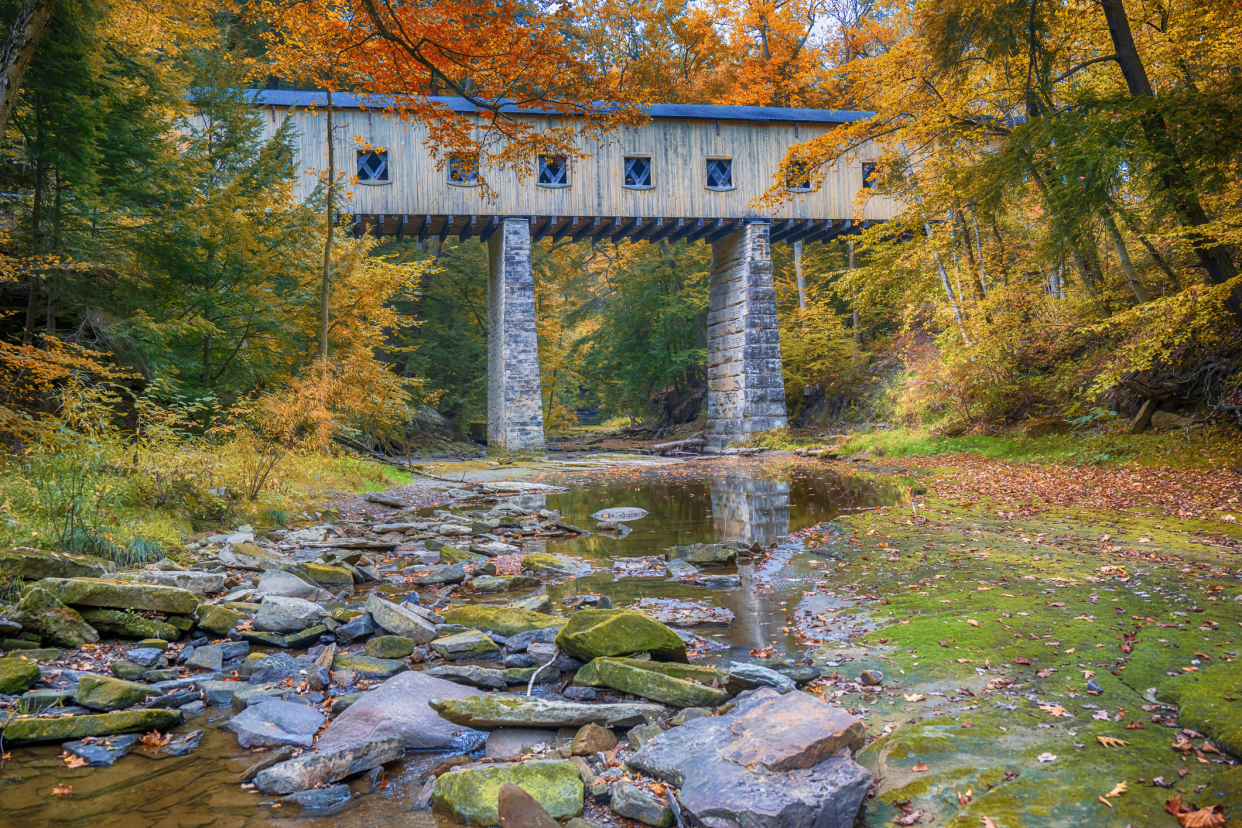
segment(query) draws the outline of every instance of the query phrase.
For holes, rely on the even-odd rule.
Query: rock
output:
[[[156,695],[148,685],[123,680],[108,676],[84,675],[79,680],[78,687],[74,694],[74,701],[81,706],[95,710],[106,711],[113,711],[131,707],[141,702],[149,695]]]
[[[300,791],[285,797],[282,802],[298,805],[303,811],[326,811],[337,807],[349,801],[354,794],[348,784],[339,784],[330,786]]]
[[[517,575],[518,576],[485,576],[473,577],[470,581],[471,588],[476,591],[490,594],[516,591],[541,586],[542,582],[537,577]]]
[[[451,564],[481,564],[487,561],[486,556],[451,546],[446,545],[440,549],[440,556],[442,561]],[[468,534],[470,530],[466,530]]]
[[[461,698],[479,696],[478,691],[419,672],[404,672],[386,681],[383,685],[366,693],[332,721],[320,737],[318,744],[320,749],[341,747],[353,743],[395,737],[410,750],[440,750],[477,742],[482,735],[468,731],[458,736],[460,728],[436,714],[426,703],[432,698]]]
[[[248,617],[248,613],[220,606],[209,605],[200,607],[198,627],[220,636],[225,636],[241,621]]]
[[[525,728],[499,728],[488,733],[484,753],[485,757],[503,759],[513,759],[553,747],[557,741],[558,735],[557,730]]]
[[[185,661],[185,666],[194,669],[206,670],[215,672],[221,669],[224,658],[223,648],[219,645],[207,645],[195,648],[193,655]]]
[[[550,614],[552,609],[552,605],[551,598],[545,593],[543,594],[536,594],[510,602],[508,606],[513,608],[537,613]]]
[[[333,589],[338,589],[343,586],[352,586],[356,581],[350,568],[346,565],[337,566],[308,562],[297,565],[297,569],[312,580],[321,585]]]
[[[266,597],[274,596],[279,597],[290,597],[313,601],[328,601],[332,599],[332,593],[320,587],[310,583],[292,572],[280,570],[268,570],[262,575],[256,588],[258,593]]]
[[[382,678],[387,679],[398,673],[407,671],[409,667],[404,662],[388,659],[373,658],[342,654],[338,654],[333,658],[332,671],[351,671],[363,678],[372,680]]]
[[[508,685],[504,673],[500,670],[463,665],[447,665],[430,668],[424,672],[428,675],[457,683],[492,690],[507,691]]]
[[[462,583],[466,578],[466,573],[463,564],[451,564],[453,565],[417,567],[417,571],[425,571],[425,574],[410,578],[409,583],[420,586]]]
[[[416,643],[411,639],[402,636],[392,635],[384,636],[378,636],[367,641],[364,652],[367,657],[381,659],[397,659],[412,655]]]
[[[10,613],[11,619],[23,625],[26,629],[36,632],[68,647],[77,647],[99,641],[98,633],[82,617],[78,612],[68,607],[51,593],[36,585],[26,589],[20,602]]]
[[[741,577],[737,574],[718,573],[716,574],[702,574],[694,576],[689,579],[692,584],[706,588],[715,589],[731,589],[741,587]]]
[[[564,623],[564,619],[557,619],[559,626],[531,630],[508,637],[506,641],[505,648],[507,652],[525,652],[532,643],[553,644],[561,627]]]
[[[148,647],[140,647],[129,651],[126,655],[128,660],[145,668],[149,669],[158,664],[161,658],[164,658],[164,650],[158,648]],[[191,656],[195,648],[188,648]]]
[[[869,686],[878,686],[882,684],[884,677],[882,671],[871,669],[861,671],[859,680],[861,684]]]
[[[52,555],[46,552],[28,549],[14,549],[0,553],[0,575],[28,582],[32,582],[47,578],[102,577],[112,574],[116,565],[102,559],[86,555],[75,555],[71,557],[64,555]]]
[[[562,692],[562,696],[572,701],[583,702],[593,702],[597,700],[598,695],[595,689],[591,687],[586,687],[568,686]]]
[[[67,605],[154,611],[171,614],[190,615],[194,613],[199,603],[198,596],[192,592],[174,587],[129,582],[121,580],[96,578],[82,578],[64,579],[46,578],[35,584]]]
[[[553,630],[564,626],[565,620],[551,617],[541,613],[507,606],[503,607],[474,605],[463,605],[446,607],[442,613],[447,622],[457,624],[484,632],[503,636],[511,639],[506,647],[512,651],[514,638],[523,633],[531,633],[542,630]]]
[[[627,734],[627,740],[630,746],[631,750],[636,751],[640,749],[646,744],[665,730],[657,723],[652,722],[647,724],[641,725],[631,728]]]
[[[15,695],[24,692],[42,677],[36,660],[15,656],[4,657],[0,659],[0,695]]]
[[[722,703],[731,696],[727,691],[636,666],[631,660],[596,659],[593,663],[598,683],[623,692],[682,708],[687,707],[712,706]]]
[[[561,672],[553,667],[541,669],[536,676],[536,668],[507,668],[501,671],[508,685],[513,686],[520,685],[523,690],[529,685],[533,676],[537,685],[543,685],[555,683],[560,680]]]
[[[473,530],[466,526],[455,523],[445,523],[434,527],[433,531],[443,536],[468,536],[473,534]]]
[[[113,661],[110,666],[111,673],[116,677],[121,679],[130,681],[143,678],[144,674],[151,671],[148,667],[139,664],[128,659],[121,658]]]
[[[493,640],[484,633],[477,631],[469,631],[458,634],[442,637],[431,642],[431,647],[445,658],[451,660],[475,660],[498,659],[500,655],[500,648]]]
[[[536,642],[531,642],[526,649],[526,654],[538,664],[545,664],[550,662],[556,657],[557,649],[555,644]]]
[[[124,580],[168,586],[190,591],[201,597],[223,591],[225,587],[226,574],[194,571],[160,571],[140,570],[142,571],[122,573],[116,577]]]
[[[269,655],[254,653],[248,657],[241,673],[249,670],[248,682],[252,684],[277,683],[282,682],[286,679],[293,679],[295,684],[301,677],[302,670],[306,670],[308,675],[313,664],[309,659],[298,659],[286,653],[276,653]]]
[[[1191,417],[1184,417],[1172,412],[1159,411],[1155,411],[1151,416],[1150,422],[1152,427],[1162,431],[1185,427],[1194,424],[1195,420]]]
[[[694,564],[709,566],[715,566],[736,563],[737,551],[722,544],[705,544],[699,543],[685,546],[675,546],[666,550],[666,559],[671,560],[675,558]]]
[[[769,668],[754,664],[733,662],[728,671],[731,680],[752,687],[766,686],[788,691],[796,688],[796,683],[791,679]]]
[[[369,636],[376,632],[378,628],[369,613],[364,613],[337,628],[334,632],[337,641],[343,644],[365,636]]]
[[[680,711],[668,721],[674,727],[682,725],[689,721],[706,716],[712,715],[712,710],[705,708],[687,708]]]
[[[588,724],[580,728],[573,740],[571,746],[571,755],[578,756],[593,756],[597,753],[611,750],[618,745],[618,738],[612,731],[595,724]]]
[[[304,599],[289,597],[270,596],[265,598],[254,620],[253,626],[256,631],[283,633],[299,632],[315,624],[317,620],[327,614],[321,607]]]
[[[699,569],[686,561],[679,558],[673,558],[664,565],[667,571],[672,577],[686,577],[695,575],[699,573]]]
[[[660,804],[653,795],[627,782],[618,782],[613,786],[610,807],[618,815],[639,821],[647,825],[663,828],[674,825],[674,816],[669,806]]]
[[[530,656],[524,653],[515,653],[505,656],[503,663],[506,668],[526,668],[538,666],[539,662]]]
[[[218,561],[226,567],[263,572],[269,570],[278,570],[293,564],[291,559],[276,552],[248,543],[238,543],[227,547],[218,554]]]
[[[553,819],[546,809],[521,787],[506,781],[500,788],[498,798],[498,823],[501,828],[560,828],[559,824]]]
[[[722,669],[701,665],[684,664],[672,662],[658,662],[634,658],[619,658],[597,659],[584,665],[575,675],[574,684],[580,686],[607,686],[598,673],[600,666],[607,662],[612,662],[678,679],[696,682],[701,684],[723,686],[728,679],[728,672]]]
[[[656,660],[687,662],[685,644],[672,629],[634,611],[619,609],[603,610],[581,610],[571,616],[556,638],[556,643],[561,650],[586,662],[599,657],[624,656],[646,652]]]
[[[479,729],[487,729],[507,726],[540,727],[579,726],[591,723],[619,726],[631,726],[665,713],[663,706],[633,702],[593,705],[523,695],[495,694],[490,696],[476,696],[468,698],[432,698],[426,703],[444,718],[459,725]]]
[[[525,556],[521,562],[521,569],[538,574],[558,576],[581,576],[591,572],[591,566],[585,562],[560,556],[543,553],[537,553]]]
[[[203,699],[208,705],[221,706],[229,706],[235,692],[249,685],[239,682],[209,681],[200,681],[198,685],[203,695]]]
[[[425,611],[406,605],[398,605],[385,600],[377,595],[371,594],[364,605],[376,624],[391,634],[406,637],[419,645],[428,643],[435,639],[438,635],[432,622],[426,619]]]
[[[434,785],[432,800],[434,812],[469,825],[497,825],[499,818],[499,794],[502,784],[512,783],[526,792],[555,820],[581,815],[583,804],[584,784],[578,769],[569,761],[555,760],[523,763],[500,763],[459,767],[439,776]]]
[[[409,502],[397,496],[384,493],[368,493],[364,498],[369,502],[378,504],[394,508],[410,508]]]
[[[5,742],[33,742],[64,741],[92,736],[156,730],[166,731],[181,721],[182,715],[178,710],[142,709],[89,715],[67,716],[56,718],[16,718],[9,721],[4,730]]]
[[[236,733],[240,746],[247,749],[288,745],[308,747],[313,746],[315,734],[325,721],[324,715],[314,708],[307,705],[278,700],[270,700],[246,709],[221,726],[225,730]]]
[[[793,680],[798,684],[805,684],[821,676],[822,672],[821,667],[810,665],[794,666],[784,668],[777,668],[777,672]]]
[[[403,758],[406,749],[399,738],[384,738],[325,749],[321,742],[318,752],[306,754],[259,771],[254,778],[255,786],[265,794],[288,794],[335,782],[346,777]]]
[[[83,759],[91,766],[107,766],[112,764],[118,759],[127,754],[139,740],[139,736],[127,735],[113,737],[102,742],[95,740],[90,742],[80,741],[69,742],[63,745],[63,751]]]
[[[680,789],[680,806],[699,821],[714,825],[744,825],[756,828],[850,828],[871,784],[871,774],[843,753],[844,749],[857,750],[865,743],[861,722],[805,693],[781,694],[768,687],[746,694],[724,715],[695,719],[657,736],[627,760],[628,765]]]
[[[172,625],[153,619],[149,619],[135,613],[112,609],[84,609],[81,613],[82,619],[97,630],[120,636],[134,638],[158,638],[164,641],[176,641],[181,632]]]

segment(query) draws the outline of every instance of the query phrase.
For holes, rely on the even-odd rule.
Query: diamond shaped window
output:
[[[563,156],[540,155],[539,162],[538,184],[549,186],[569,186],[567,159]]]
[[[625,157],[624,184],[627,187],[642,188],[651,187],[651,162],[649,157]]]
[[[707,176],[707,189],[733,189],[732,172],[732,159],[709,159],[706,166]]]
[[[479,169],[478,156],[473,154],[453,154],[448,157],[448,177],[450,182],[457,184],[477,184],[479,180]]]
[[[357,174],[359,182],[385,182],[389,181],[387,152],[383,150],[358,150],[357,155]]]

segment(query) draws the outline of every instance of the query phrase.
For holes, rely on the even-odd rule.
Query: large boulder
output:
[[[76,647],[100,641],[97,631],[87,623],[78,612],[68,607],[51,593],[36,585],[26,589],[19,604],[10,614],[11,619],[21,624],[27,629],[40,634],[69,647]]]
[[[530,696],[499,693],[487,696],[432,698],[426,703],[444,718],[456,724],[477,729],[488,729],[502,727],[545,727],[580,726],[591,723],[624,727],[637,725],[666,713],[666,708],[660,705],[631,702],[607,704],[587,704]]]
[[[5,742],[38,742],[67,741],[92,736],[157,730],[166,731],[183,720],[180,710],[156,709],[151,708],[89,715],[65,716],[54,718],[12,718],[4,728]]]
[[[412,750],[467,749],[480,740],[481,734],[465,731],[441,717],[428,706],[428,700],[434,698],[446,699],[479,696],[478,691],[419,672],[404,672],[389,679],[380,686],[368,692],[332,721],[319,738],[318,747],[322,750],[381,739],[397,738],[404,747]]]
[[[689,707],[715,706],[727,700],[730,695],[727,691],[637,666],[629,659],[596,659],[592,663],[598,683],[623,692],[682,708]]]
[[[628,765],[680,789],[680,805],[702,825],[743,825],[755,828],[850,828],[871,785],[872,775],[848,755],[864,745],[863,725],[843,710],[834,708],[808,694],[796,692],[784,694],[767,687],[744,695],[726,715],[698,718],[655,736],[627,760]]]
[[[672,662],[657,662],[639,659],[617,657],[596,659],[586,664],[578,670],[572,683],[577,686],[609,686],[599,675],[599,667],[607,662],[616,663],[678,679],[691,681],[710,686],[723,686],[730,676],[727,671],[716,667]],[[738,689],[754,689],[751,685]]]
[[[406,749],[399,738],[385,738],[327,748],[320,742],[319,750],[275,765],[259,772],[254,779],[255,786],[265,794],[288,794],[335,782],[348,776],[362,772],[402,758]]]
[[[73,697],[77,704],[91,709],[103,711],[113,711],[131,707],[145,700],[148,695],[159,695],[150,686],[109,676],[93,675],[82,675]]]
[[[707,544],[700,543],[683,546],[675,546],[666,550],[666,560],[679,559],[695,565],[716,566],[735,563],[737,558],[737,551],[722,544]]]
[[[41,675],[37,661],[19,656],[0,658],[0,695],[14,695],[22,693],[40,679]]]
[[[310,747],[314,742],[315,734],[325,721],[325,716],[315,708],[304,704],[272,699],[247,708],[220,727],[237,735],[240,746],[247,749],[288,745]]]
[[[160,639],[166,641],[174,641],[180,636],[180,631],[170,624],[142,616],[136,613],[113,609],[84,609],[80,616],[95,629],[118,636],[142,639]]]
[[[266,597],[291,597],[314,601],[328,601],[333,597],[331,593],[321,587],[311,583],[294,573],[282,570],[268,570],[262,575],[256,588],[257,592]]]
[[[319,606],[303,599],[290,597],[269,596],[264,599],[254,620],[253,627],[258,631],[284,633],[299,632],[313,625],[322,617],[328,614]]]
[[[292,559],[273,551],[248,543],[239,543],[234,545],[227,546],[218,555],[218,561],[226,567],[256,571],[265,571],[275,569],[282,569],[293,564]]]
[[[574,818],[582,813],[585,788],[581,773],[572,762],[561,760],[522,763],[499,763],[459,767],[441,775],[435,782],[432,798],[433,808],[437,813],[468,825],[497,825],[499,816],[498,807],[501,786],[510,782],[525,791],[555,819]]]
[[[342,586],[352,586],[355,582],[353,575],[350,570],[344,567],[309,562],[296,565],[299,570],[318,584],[339,590]]]
[[[556,644],[563,651],[583,661],[589,661],[595,658],[649,653],[654,660],[687,662],[685,643],[672,629],[637,612],[621,609],[602,610],[581,610],[572,615],[556,638]]]
[[[541,613],[510,607],[473,605],[448,606],[441,612],[446,622],[509,638],[522,633],[559,627],[565,625],[565,619],[551,617]]]
[[[205,596],[223,591],[226,575],[221,573],[216,573],[193,571],[172,571],[142,570],[142,571],[123,573],[117,576],[120,579],[180,588],[193,592],[200,596]]]
[[[438,636],[433,622],[427,618],[427,611],[405,605],[397,605],[373,594],[368,597],[365,606],[366,610],[370,613],[375,623],[389,633],[410,639],[419,645],[431,642]]]
[[[67,605],[156,611],[176,615],[192,615],[199,604],[199,598],[191,591],[174,587],[130,582],[118,579],[88,578],[58,579],[48,578],[37,582],[36,586],[45,590]]]
[[[59,553],[55,554],[31,549],[21,550],[15,549],[10,551],[0,552],[0,575],[29,582],[49,578],[103,577],[112,573],[116,568],[111,562],[88,555],[77,555],[71,556]]]

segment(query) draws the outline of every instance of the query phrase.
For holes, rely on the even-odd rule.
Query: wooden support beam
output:
[[[532,241],[538,241],[547,235],[553,228],[558,221],[558,217],[552,216],[547,221],[542,224],[538,230],[532,234]]]
[[[397,242],[401,242],[404,236],[405,226],[408,220],[408,215],[402,215],[397,227],[396,238]]]
[[[813,240],[825,244],[838,240],[840,236],[845,235],[850,233],[853,225],[852,220],[845,220],[841,222],[833,222],[831,227],[824,232],[816,236]]]
[[[781,241],[786,244],[791,245],[795,242],[804,238],[816,230],[822,228],[823,224],[814,220],[797,221],[795,228],[782,236]]]
[[[425,242],[428,236],[430,229],[432,217],[426,214],[423,218],[422,223],[417,236],[417,239],[420,245]]]
[[[745,224],[744,219],[739,219],[735,222],[725,222],[724,227],[715,230],[704,237],[704,240],[709,243],[713,242],[720,238],[743,229]]]
[[[598,229],[600,225],[601,221],[600,217],[594,217],[594,220],[585,222],[582,228],[575,232],[572,238],[574,242],[580,241],[590,233]]]
[[[709,234],[724,227],[725,223],[725,219],[717,219],[714,223],[710,219],[705,222],[703,226],[695,230],[686,237],[687,243],[694,243],[702,239]]]
[[[384,234],[386,218],[385,214],[379,214],[375,229],[375,234],[377,238],[381,238]]]
[[[770,234],[770,241],[774,242],[780,241],[787,235],[795,230],[797,223],[791,219],[783,222],[774,224]]]
[[[451,215],[445,217],[443,225],[439,234],[439,238],[442,245],[444,243],[451,232],[452,227],[455,222],[455,217]]]
[[[470,216],[469,221],[464,225],[459,237],[459,242],[465,242],[473,235],[477,235],[476,228],[477,220],[477,216]]]
[[[618,217],[617,221],[620,227],[609,234],[609,238],[615,243],[629,235],[633,230],[641,225],[641,218],[632,219],[622,225],[620,224],[622,220]]]
[[[575,216],[571,220],[567,221],[563,227],[556,231],[553,235],[552,240],[554,244],[558,242],[572,231],[577,225],[579,217]]]
[[[631,236],[631,242],[636,243],[643,240],[652,235],[656,232],[662,230],[664,226],[664,218],[658,217],[647,223],[640,229]]]
[[[354,238],[360,238],[363,227],[363,218],[362,214],[355,214],[355,222],[351,230]]]
[[[487,245],[487,240],[491,238],[493,233],[500,229],[500,216],[492,216],[492,220],[483,223],[483,230],[479,235],[479,240]]]
[[[668,236],[669,243],[674,243],[694,232],[698,232],[705,225],[705,220],[701,218],[691,221],[680,227]]]
[[[668,219],[666,223],[661,227],[657,228],[647,239],[650,244],[666,238],[671,238],[672,234],[682,229],[685,225],[685,219],[681,218],[674,219]]]

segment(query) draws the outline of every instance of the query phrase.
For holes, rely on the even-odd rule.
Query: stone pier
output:
[[[708,440],[710,445],[721,449],[734,440],[745,440],[757,433],[786,426],[787,419],[770,251],[769,223],[748,223],[743,229],[712,242],[712,260],[709,293],[708,332]]]
[[[538,357],[530,226],[527,219],[503,219],[489,239],[488,350],[488,419],[487,434],[489,454],[501,456],[545,453],[545,444],[542,421],[540,377]]]

